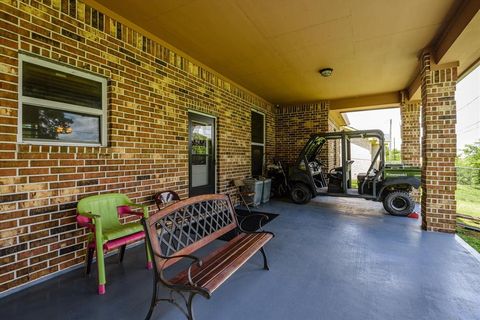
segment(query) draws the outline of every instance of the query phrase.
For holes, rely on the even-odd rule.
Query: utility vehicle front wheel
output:
[[[293,202],[297,204],[304,204],[308,203],[311,199],[312,198],[312,194],[310,190],[305,184],[301,183],[296,183],[291,189],[290,195]]]
[[[414,211],[415,203],[410,196],[408,192],[402,191],[395,191],[390,193],[385,197],[383,201],[383,205],[386,211],[390,214],[396,216],[406,216]]]

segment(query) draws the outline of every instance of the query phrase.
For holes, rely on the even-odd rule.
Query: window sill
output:
[[[90,143],[84,143],[64,142],[44,141],[30,141],[26,140],[28,141],[19,141],[16,143],[23,145],[34,145],[55,146],[59,146],[59,147],[63,146],[84,147],[107,147],[107,145]]]

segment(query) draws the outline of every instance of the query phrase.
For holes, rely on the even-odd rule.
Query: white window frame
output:
[[[72,67],[29,55],[23,54],[19,54],[18,81],[18,127],[17,142],[21,144],[46,145],[77,146],[107,146],[107,78],[76,69]],[[102,87],[102,109],[90,108],[78,105],[31,97],[23,96],[23,62],[26,62],[62,72],[95,81],[101,83]],[[101,132],[100,139],[100,143],[76,142],[59,141],[44,139],[46,140],[37,139],[33,140],[23,139],[23,104],[25,104],[76,113],[100,117],[100,128]]]
[[[263,148],[262,167],[262,175],[264,174],[263,169],[265,165],[266,159],[265,160],[266,150],[265,144],[266,140],[266,114],[255,109],[251,109],[251,113],[255,113],[259,114],[263,116],[263,143],[252,142],[252,136],[251,139],[251,146],[262,146]],[[252,122],[252,118],[251,116],[251,120]],[[251,174],[253,174],[252,171]]]

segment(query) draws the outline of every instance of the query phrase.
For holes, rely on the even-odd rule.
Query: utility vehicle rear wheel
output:
[[[307,203],[311,200],[312,196],[312,194],[310,190],[305,184],[301,183],[297,183],[293,185],[293,186],[290,193],[292,201],[297,204],[303,204]]]
[[[385,197],[383,201],[383,205],[386,211],[392,215],[397,216],[406,216],[414,211],[415,203],[410,196],[408,192],[402,191],[395,191],[390,193]]]

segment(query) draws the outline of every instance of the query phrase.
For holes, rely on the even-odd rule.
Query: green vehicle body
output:
[[[391,214],[404,215],[407,208],[411,208],[414,203],[409,194],[412,190],[420,188],[420,180],[421,168],[399,164],[386,164],[385,159],[385,152],[384,133],[379,130],[359,130],[357,131],[346,131],[312,134],[300,154],[294,166],[290,168],[288,178],[292,200],[297,203],[307,203],[311,197],[321,195],[355,197],[384,202],[384,206]],[[358,188],[352,188],[352,173],[351,166],[354,161],[351,158],[351,143],[352,139],[366,139],[378,141],[378,149],[374,154],[370,165],[366,173],[358,175]],[[325,173],[325,166],[318,158],[324,145],[328,145],[328,141],[339,141],[341,145],[341,166],[332,169]],[[402,214],[391,209],[391,204],[393,192],[401,199],[396,203],[402,203],[406,201],[408,205]],[[300,198],[295,196],[297,191]]]

